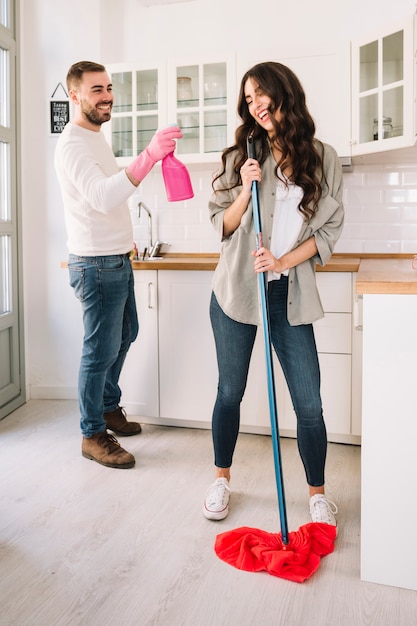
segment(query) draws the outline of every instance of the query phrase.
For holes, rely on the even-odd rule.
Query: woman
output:
[[[210,316],[215,339],[219,373],[218,391],[212,418],[215,470],[215,481],[208,489],[203,509],[204,517],[213,520],[223,520],[229,512],[230,471],[239,429],[241,401],[245,390],[249,366],[257,328],[260,323],[257,273],[267,272],[271,339],[286,379],[297,418],[297,440],[309,490],[309,504],[312,521],[336,525],[337,506],[325,497],[324,479],[327,442],[320,392],[320,372],[312,323],[324,315],[315,279],[315,265],[327,263],[342,230],[344,217],[342,201],[342,171],[335,149],[315,139],[315,125],[306,105],[304,91],[298,79],[288,67],[276,62],[266,62],[253,66],[242,78],[237,110],[243,123],[236,130],[236,144],[223,152],[221,170],[213,180],[213,194],[209,204],[210,218],[223,243],[221,256],[214,277],[210,308]],[[252,181],[258,181],[259,185],[263,246],[256,251],[251,200]],[[247,137],[253,134],[258,159],[248,158]]]

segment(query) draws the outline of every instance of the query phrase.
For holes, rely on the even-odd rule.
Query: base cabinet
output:
[[[349,272],[317,272],[317,282],[325,314],[324,318],[314,324],[321,374],[321,391],[324,417],[328,433],[328,441],[360,444],[361,406],[361,357],[362,335],[359,324],[354,320],[353,311],[354,286],[356,275]],[[250,368],[248,384],[242,405],[241,430],[248,432],[270,433],[270,420],[263,334],[259,328]],[[274,352],[273,360],[279,428],[282,436],[296,437],[296,417],[285,380],[277,358]]]
[[[217,388],[217,372],[215,348],[209,317],[209,305],[213,272],[179,271],[168,270],[159,272],[159,359],[160,393],[160,418],[187,421],[189,425],[196,425],[201,427],[201,423],[210,424]]]
[[[217,391],[218,374],[214,341],[209,316],[209,308],[213,271],[181,271],[177,270],[143,271],[135,271],[135,287],[140,325],[139,336],[129,352],[121,379],[123,405],[130,414],[141,416],[143,422],[204,428],[211,428],[211,417]],[[353,325],[353,298],[355,274],[335,272],[318,272],[317,280],[326,316],[314,325],[321,370],[323,407],[329,441],[352,443],[360,443],[360,421],[361,391],[358,383],[361,379],[361,334]],[[259,327],[250,366],[248,383],[241,409],[241,432],[270,434],[270,419],[263,333]],[[296,419],[287,387],[278,361],[274,353],[274,369],[279,426],[282,436],[296,437]]]
[[[361,489],[361,580],[417,591],[417,570],[416,566],[417,538],[415,530],[417,519],[417,507],[414,495],[417,470],[417,456],[415,450],[417,435],[415,376],[414,368],[417,340],[417,294],[368,294],[363,295],[363,433],[361,453],[362,474]],[[395,493],[395,502],[401,502],[401,523],[398,528],[398,507],[387,505],[387,498]],[[395,549],[381,549],[387,542],[388,537]]]
[[[139,322],[139,336],[129,349],[120,379],[120,385],[122,392],[121,403],[130,415],[137,415],[152,418],[159,415],[158,332],[158,272],[154,270],[134,271],[135,281],[135,293]]]

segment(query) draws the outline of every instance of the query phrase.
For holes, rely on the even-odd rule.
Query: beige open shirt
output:
[[[324,172],[328,187],[323,182],[323,194],[315,214],[309,222],[304,221],[294,248],[313,236],[315,237],[318,253],[310,259],[289,270],[289,282],[287,308],[288,319],[291,325],[311,323],[324,316],[323,309],[316,284],[315,264],[325,265],[331,256],[335,245],[342,231],[344,219],[344,212],[342,200],[343,187],[342,170],[337,153],[330,145],[324,143]],[[228,191],[218,191],[213,193],[209,202],[209,214],[214,227],[222,239],[222,248],[218,265],[215,271],[212,286],[219,305],[226,315],[239,322],[259,325],[261,321],[258,293],[258,277],[254,270],[254,259],[251,253],[256,247],[251,200],[239,226],[230,237],[223,238],[223,220],[224,212],[240,193],[242,187],[238,186]],[[259,201],[261,217],[263,244],[266,248],[270,247],[275,201],[276,178],[274,174],[275,161],[271,153],[262,167],[262,181],[259,185]],[[216,183],[216,188],[230,187],[230,181],[235,179],[233,165],[236,153],[230,153],[226,163],[226,172]]]

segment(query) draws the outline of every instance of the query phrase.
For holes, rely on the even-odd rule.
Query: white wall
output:
[[[80,308],[68,285],[67,271],[59,267],[67,254],[62,204],[53,166],[53,155],[57,137],[49,137],[48,118],[49,100],[58,82],[65,84],[66,69],[74,62],[84,58],[105,63],[163,61],[170,56],[186,57],[233,51],[239,53],[242,73],[245,69],[244,58],[258,46],[273,46],[274,41],[287,44],[350,40],[411,16],[415,9],[415,0],[398,0],[381,8],[380,0],[352,0],[345,4],[330,0],[294,0],[290,3],[279,0],[259,0],[250,6],[231,0],[196,0],[146,8],[141,0],[21,0],[22,196],[25,318],[28,397],[75,397],[82,332]],[[341,252],[413,252],[417,250],[417,164],[401,162],[395,165],[358,165],[345,178],[346,227],[337,248]],[[181,208],[168,206],[159,172],[152,172],[143,185],[140,196],[153,210],[155,230],[158,238],[171,242],[173,251],[218,251],[219,245],[207,217],[207,204],[213,167],[193,166],[191,170],[196,197]],[[146,239],[146,226],[134,220],[135,236],[141,246]],[[137,195],[131,202],[133,215]]]

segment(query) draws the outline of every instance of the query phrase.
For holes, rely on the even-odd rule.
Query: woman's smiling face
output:
[[[271,115],[270,106],[272,101],[270,97],[264,93],[262,91],[257,82],[249,77],[244,86],[244,90],[245,98],[248,108],[250,114],[260,126],[266,130],[269,136],[274,136],[274,128],[271,119]],[[274,115],[275,120],[279,123],[283,117],[280,110],[278,108]]]

